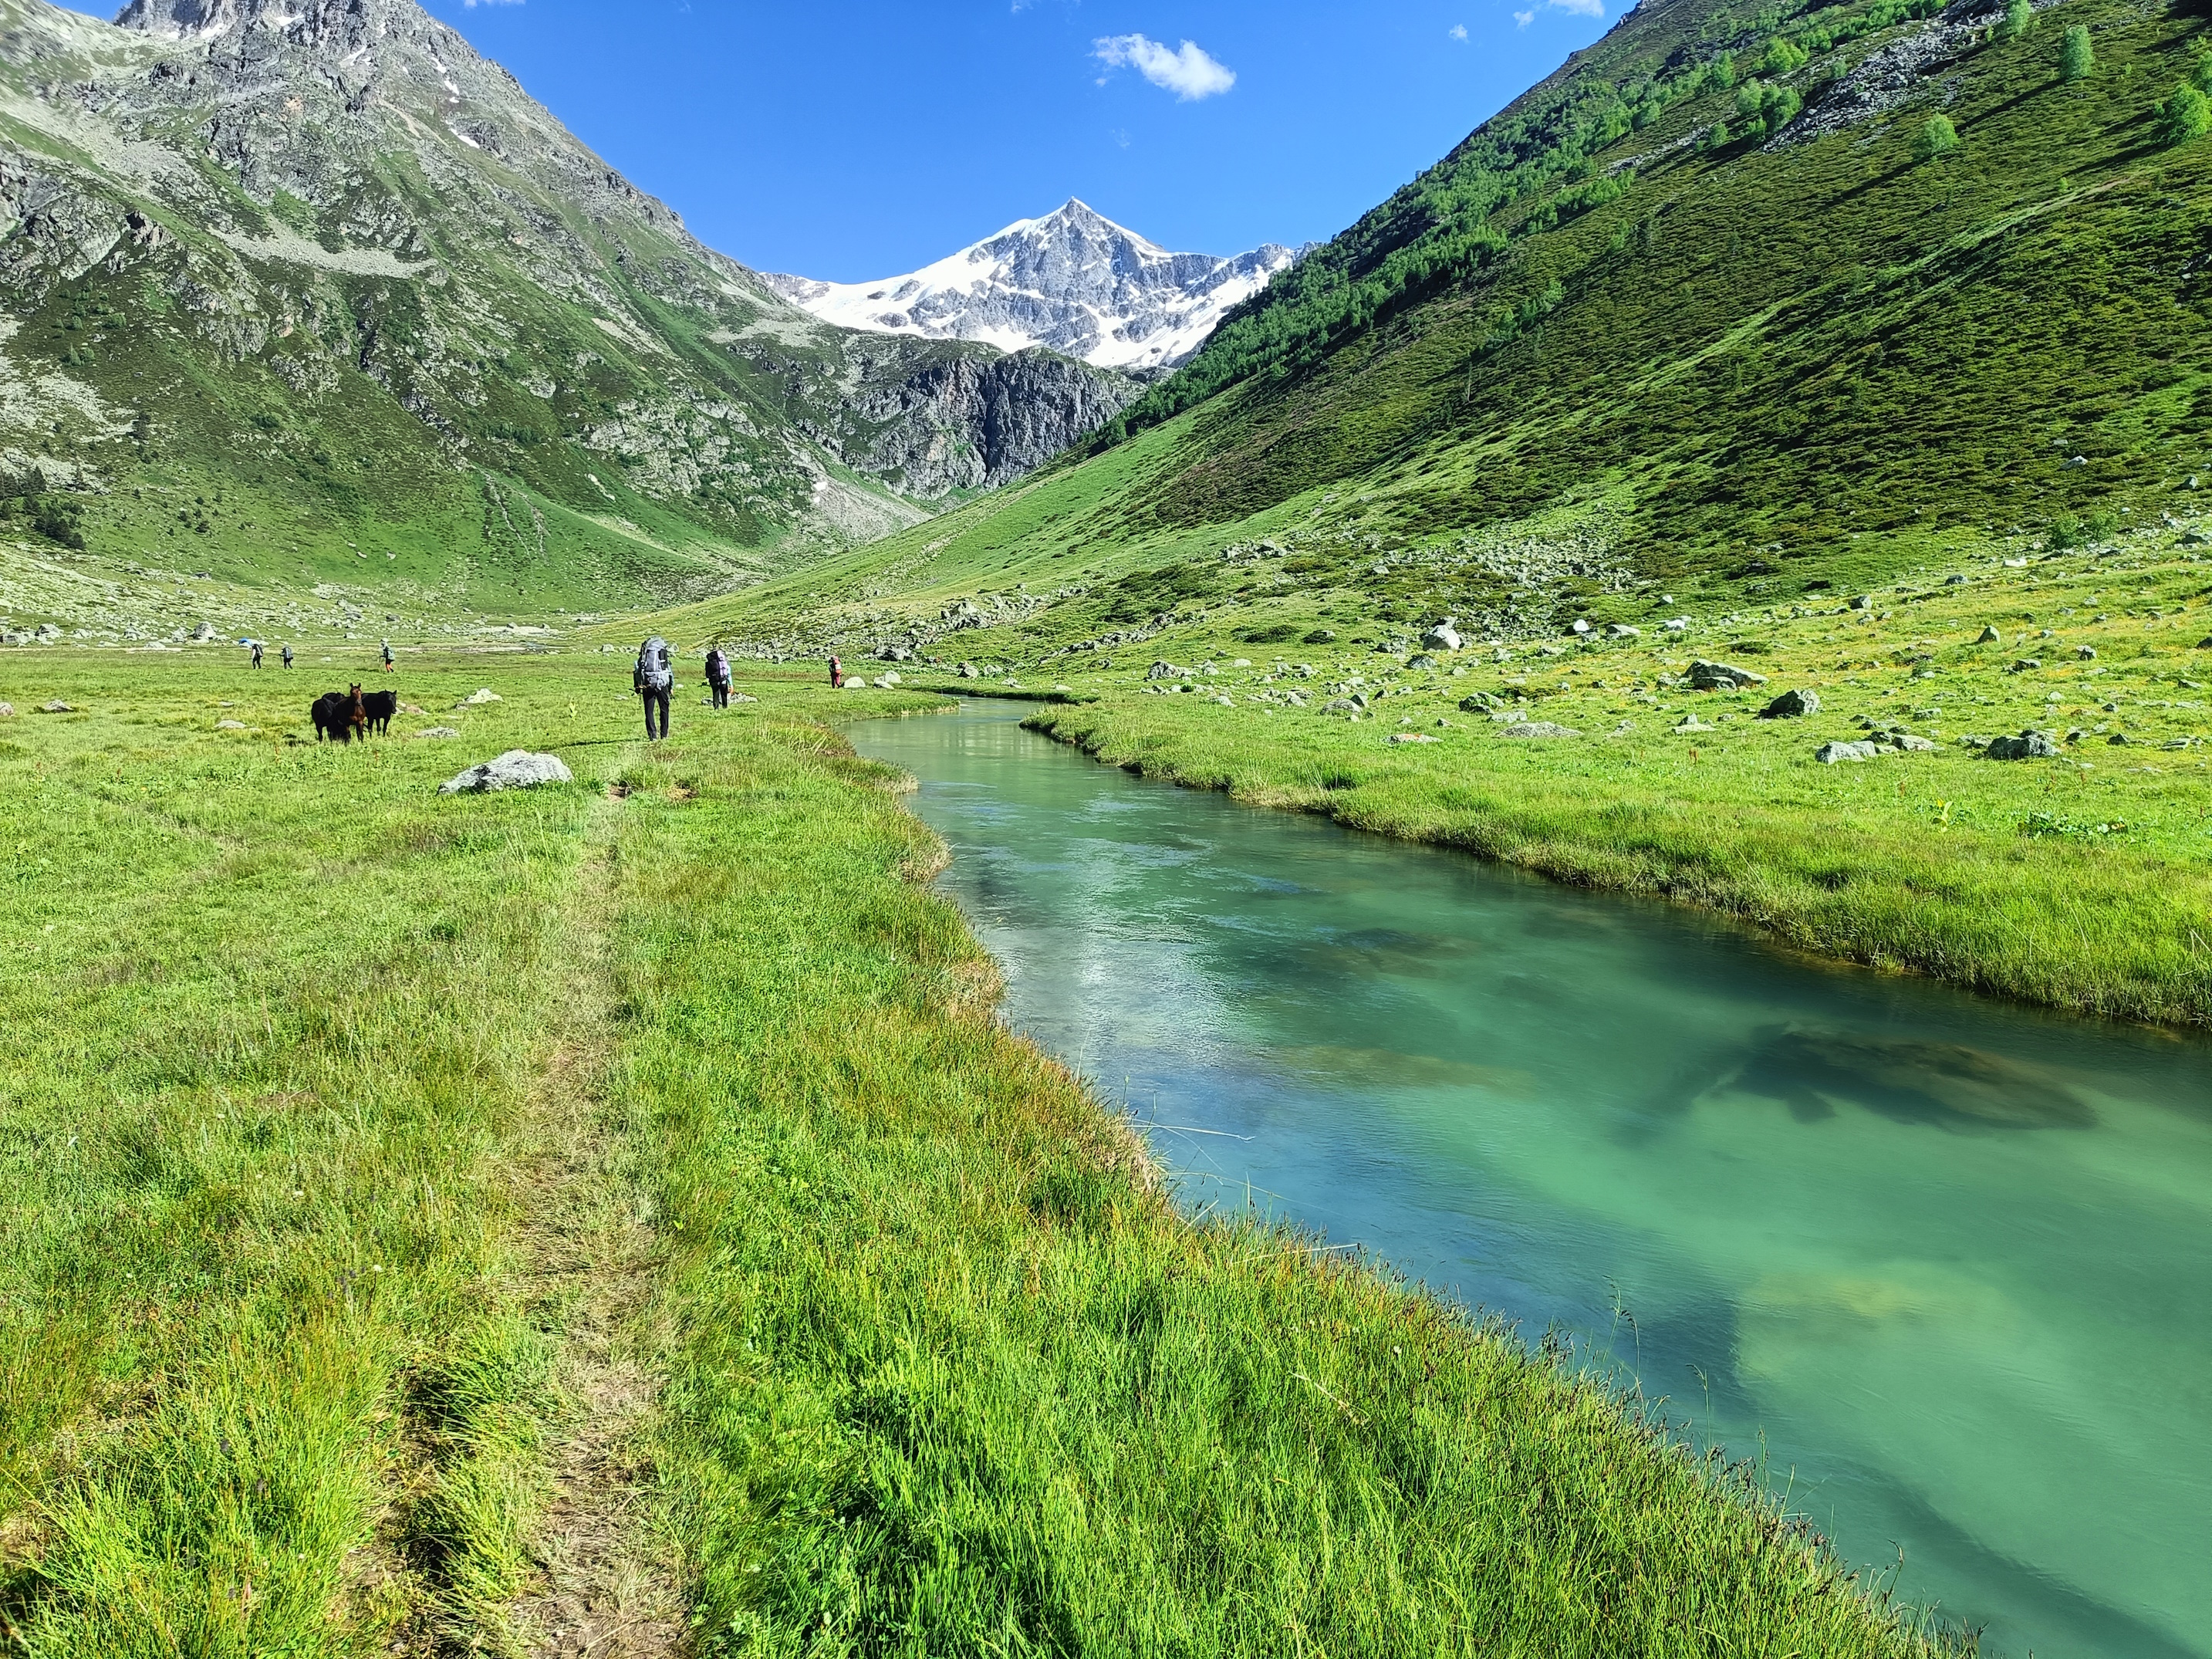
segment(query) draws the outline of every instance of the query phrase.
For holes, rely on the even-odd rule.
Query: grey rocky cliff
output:
[[[11,127],[0,146],[0,301],[19,317],[80,290],[161,296],[155,309],[117,319],[158,343],[173,374],[137,380],[183,386],[210,377],[269,390],[307,447],[366,383],[404,410],[448,471],[516,477],[583,514],[614,511],[611,479],[743,547],[766,539],[789,558],[913,523],[945,495],[1006,480],[1084,435],[1128,399],[1130,383],[1072,362],[1012,364],[988,345],[891,338],[825,325],[690,235],[676,212],[623,179],[456,32],[409,0],[133,0],[112,26],[33,0],[0,0],[0,98]],[[30,390],[0,404],[0,471],[92,480],[115,472],[118,444],[164,436],[167,413],[150,391],[64,385],[21,342],[0,337],[0,380]]]

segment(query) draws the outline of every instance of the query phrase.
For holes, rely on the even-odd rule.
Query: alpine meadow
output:
[[[1065,1655],[2207,1656],[2212,1612],[2195,1541],[2212,1482],[2212,15],[2194,0],[1644,1],[1331,241],[1174,255],[1077,201],[884,285],[768,276],[709,248],[416,0],[133,0],[111,24],[37,0],[0,9],[0,1635],[36,1659]]]

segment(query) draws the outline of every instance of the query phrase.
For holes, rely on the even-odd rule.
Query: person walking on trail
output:
[[[718,644],[708,650],[705,660],[705,671],[711,690],[713,705],[717,709],[726,708],[729,705],[732,674],[729,661]]]
[[[264,647],[262,642],[255,641],[251,642],[251,665],[253,669],[258,670],[264,667]]]
[[[844,683],[844,673],[840,659],[833,653],[829,659],[830,682],[833,689],[842,689]]]
[[[281,659],[283,666],[288,671],[294,667],[294,650],[288,641],[281,649]]]
[[[647,740],[665,739],[668,734],[671,705],[674,683],[672,656],[665,641],[654,635],[643,641],[634,671],[634,690],[643,698]],[[658,713],[658,731],[654,730],[656,709]]]
[[[394,654],[388,641],[385,640],[381,646],[381,655],[384,670],[388,673],[394,671]]]

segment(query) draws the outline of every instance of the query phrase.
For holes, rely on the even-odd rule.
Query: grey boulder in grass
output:
[[[2023,731],[2018,737],[1998,737],[1989,744],[1984,752],[1988,758],[2004,761],[2055,757],[2060,753],[2058,745],[2049,734],[2030,729]]]
[[[439,787],[440,795],[491,793],[573,782],[573,774],[556,756],[535,754],[520,750],[506,752],[493,761],[473,767]]]
[[[1504,726],[1502,735],[1507,738],[1525,739],[1573,738],[1581,735],[1578,730],[1547,721],[1519,722]]]
[[[1757,717],[1763,720],[1800,718],[1817,713],[1821,705],[1817,693],[1810,690],[1792,690],[1774,699]]]
[[[1726,664],[1697,660],[1691,664],[1690,677],[1692,688],[1700,690],[1736,690],[1762,685],[1766,683],[1766,676]]]

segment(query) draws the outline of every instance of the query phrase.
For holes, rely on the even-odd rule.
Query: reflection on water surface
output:
[[[862,725],[859,744],[923,781],[915,807],[954,848],[945,883],[1008,972],[1010,1018],[1146,1120],[1193,1203],[1259,1203],[1370,1248],[1439,1289],[1541,1330],[1567,1329],[1769,1474],[1860,1563],[1906,1562],[1900,1592],[1990,1629],[1990,1650],[2042,1655],[2212,1656],[2212,1571],[2204,1565],[2212,1474],[2212,1053],[2203,1042],[2016,1009],[1930,984],[1802,963],[1692,914],[1561,888],[1468,860],[1137,780],[1058,748],[996,713]]]

